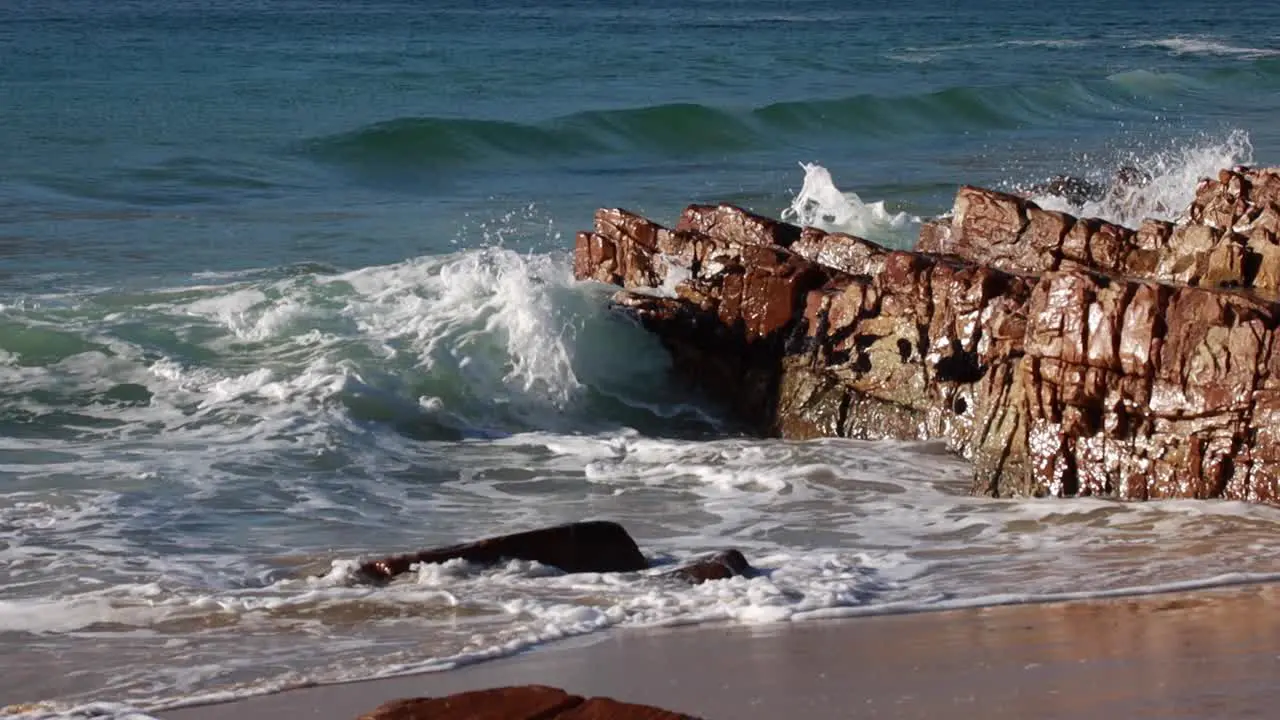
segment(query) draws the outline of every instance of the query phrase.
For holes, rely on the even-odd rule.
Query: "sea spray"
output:
[[[903,236],[920,220],[903,212],[893,213],[886,209],[884,201],[866,203],[856,193],[840,191],[836,186],[829,171],[821,165],[801,162],[800,166],[805,174],[802,188],[782,214],[782,218],[806,226],[814,226],[828,231],[843,232],[872,239]]]
[[[1220,169],[1253,162],[1254,150],[1249,134],[1241,130],[1233,130],[1222,139],[1204,139],[1153,152],[1130,150],[1108,156],[1109,163],[1099,169],[1097,160],[1087,161],[1081,170],[1072,170],[1106,187],[1103,197],[1076,205],[1059,196],[1033,192],[1030,198],[1046,209],[1059,210],[1086,217],[1097,217],[1135,229],[1147,218],[1177,221],[1193,199],[1198,182],[1202,178],[1215,177]],[[1143,177],[1139,182],[1115,183],[1116,169],[1124,166],[1135,168]]]

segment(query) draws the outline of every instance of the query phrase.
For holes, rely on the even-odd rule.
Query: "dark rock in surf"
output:
[[[1101,200],[1106,194],[1107,190],[1104,186],[1079,177],[1063,175],[1057,175],[1046,182],[1034,185],[1027,189],[1027,194],[1032,196],[1047,195],[1062,198],[1070,204],[1077,207],[1082,206],[1087,202]]]
[[[1049,196],[1061,198],[1074,207],[1079,208],[1089,202],[1098,202],[1111,197],[1119,197],[1150,183],[1152,179],[1149,173],[1131,165],[1126,165],[1118,168],[1109,185],[1070,175],[1058,175],[1045,182],[1032,185],[1021,194],[1028,197]]]
[[[528,685],[470,691],[437,698],[410,698],[391,701],[361,716],[356,720],[697,720],[690,716],[643,705],[622,702],[606,698],[584,698],[553,687]]]
[[[663,577],[681,580],[692,585],[699,585],[707,581],[728,579],[734,577],[753,577],[758,573],[736,548],[695,559],[682,566],[663,574]]]
[[[362,563],[359,574],[369,580],[386,581],[409,570],[413,565],[421,563],[442,563],[456,558],[482,564],[491,564],[511,559],[533,561],[558,568],[568,573],[589,572],[631,572],[647,569],[648,562],[627,532],[617,523],[602,521],[588,521],[569,524],[490,538],[464,544],[387,557]]]

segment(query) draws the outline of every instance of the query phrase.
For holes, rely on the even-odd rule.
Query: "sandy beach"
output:
[[[820,718],[1269,718],[1280,695],[1273,678],[1280,667],[1280,586],[1265,585],[1142,597],[996,607],[749,627],[731,626],[616,632],[597,640],[557,645],[511,658],[440,673],[297,690],[224,704],[176,709],[158,714],[167,720],[252,720],[278,718],[350,719],[392,698],[439,695],[480,688],[534,683],[561,687],[573,693],[657,705],[715,720],[791,717]]]

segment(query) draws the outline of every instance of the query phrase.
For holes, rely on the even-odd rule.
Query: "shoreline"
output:
[[[806,717],[1080,717],[1263,717],[1280,696],[1271,681],[1280,664],[1280,583],[1253,583],[1189,591],[898,613],[753,626],[723,624],[655,629],[623,629],[566,640],[554,645],[444,671],[299,688],[225,701],[153,711],[161,720],[266,720],[274,715],[351,719],[395,698],[439,695],[505,685],[541,684],[561,687],[571,693],[653,705],[706,718],[763,718],[801,712]]]

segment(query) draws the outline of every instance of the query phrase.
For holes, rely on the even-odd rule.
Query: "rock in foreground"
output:
[[[359,567],[358,574],[367,581],[384,582],[406,572],[418,563],[441,563],[457,559],[479,564],[493,564],[507,560],[527,560],[558,568],[566,573],[603,572],[635,572],[649,569],[649,563],[627,531],[617,523],[606,521],[585,521],[483,539],[478,541],[366,561]],[[695,585],[708,581],[741,576],[753,576],[756,572],[739,551],[732,549],[694,559],[672,570],[662,573],[662,577],[677,579]]]
[[[456,559],[485,564],[514,559],[532,561],[558,568],[568,573],[587,572],[630,572],[648,569],[648,562],[628,533],[616,523],[601,520],[575,523],[484,539],[476,542],[388,557],[363,563],[359,573],[369,579],[388,580],[409,570],[416,563],[441,563]]]
[[[793,438],[828,436],[941,440],[974,464],[974,492],[1001,496],[1084,495],[1139,499],[1179,497],[1276,501],[1280,453],[1280,358],[1273,342],[1280,311],[1260,279],[1280,276],[1280,255],[1263,253],[1277,212],[1275,172],[1237,169],[1202,187],[1186,221],[1155,234],[1041,210],[1026,200],[974,188],[962,188],[951,220],[925,225],[918,251],[891,251],[859,238],[786,225],[730,206],[690,206],[672,230],[622,210],[600,210],[593,232],[579,233],[574,261],[577,276],[623,286],[614,303],[663,339],[679,371],[765,434]]]
[[[416,698],[391,701],[362,716],[357,720],[697,720],[690,716],[642,705],[621,702],[606,698],[585,699],[556,688],[531,685],[464,692],[440,698]]]

